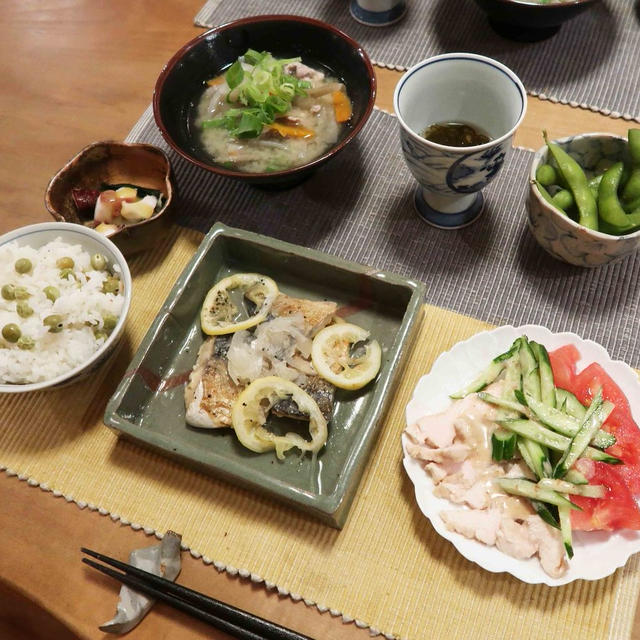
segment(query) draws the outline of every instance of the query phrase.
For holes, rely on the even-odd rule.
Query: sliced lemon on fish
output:
[[[303,451],[317,452],[327,441],[327,423],[314,399],[306,392],[293,382],[276,376],[258,378],[239,394],[232,408],[232,424],[239,441],[250,450],[259,453],[274,449],[281,460],[287,450],[296,447]],[[301,412],[309,416],[309,441],[296,433],[288,433],[283,436],[276,435],[265,428],[270,409],[281,400],[293,400]]]
[[[254,273],[240,273],[222,279],[208,291],[201,309],[201,325],[203,332],[209,335],[221,335],[235,332],[253,327],[265,320],[279,292],[276,282],[267,276]],[[257,306],[255,313],[247,318],[239,319],[240,310],[232,298],[231,291],[239,290],[241,294]]]
[[[375,340],[369,340],[370,332],[356,325],[348,323],[341,323],[328,326],[317,333],[313,340],[311,354],[312,362],[318,374],[323,378],[337,387],[350,390],[360,389],[370,382],[377,374],[381,365],[381,349],[379,343]]]

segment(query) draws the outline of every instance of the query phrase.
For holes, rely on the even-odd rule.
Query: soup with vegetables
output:
[[[267,52],[258,52],[250,49],[227,69],[225,73],[210,80],[198,104],[196,123],[204,149],[210,154],[214,161],[228,168],[253,173],[279,171],[303,165],[320,156],[337,141],[343,128],[352,116],[352,106],[343,83],[322,71],[303,64],[299,58],[277,59]]]

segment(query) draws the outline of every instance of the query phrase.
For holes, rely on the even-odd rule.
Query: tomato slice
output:
[[[571,511],[572,528],[586,531],[595,530],[640,529],[640,511],[634,497],[640,495],[640,431],[632,417],[628,401],[621,389],[599,364],[593,363],[577,374],[576,369],[580,354],[574,345],[567,345],[549,353],[555,384],[572,392],[583,404],[588,405],[598,390],[602,389],[603,398],[616,406],[602,427],[616,437],[616,444],[608,448],[607,452],[623,460],[624,464],[611,465],[582,458],[575,465],[588,479],[590,484],[604,484],[609,490],[606,496],[600,499],[571,496],[572,501],[581,507],[582,511]]]
[[[602,462],[598,462],[587,459],[581,459],[575,464],[578,468],[588,479],[590,484],[601,484],[609,488],[604,498],[588,498],[572,495],[570,499],[584,510],[580,511],[571,510],[571,524],[573,529],[588,531],[597,530],[608,530],[627,529],[640,530],[640,510],[623,478],[615,467]]]
[[[635,496],[640,495],[640,430],[633,419],[627,399],[623,392],[599,364],[593,363],[576,376],[572,390],[581,402],[588,404],[598,389],[602,388],[603,398],[616,406],[602,427],[616,437],[616,444],[606,449],[608,453],[622,459],[625,464],[619,466],[616,470],[628,483],[628,487]]]
[[[569,344],[548,353],[553,373],[555,386],[564,389],[571,391],[576,373],[576,366],[580,356],[578,349],[573,344]]]

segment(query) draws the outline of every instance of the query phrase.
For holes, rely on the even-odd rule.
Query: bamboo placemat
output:
[[[455,51],[478,53],[497,59],[515,71],[529,92],[540,97],[602,112],[613,117],[638,120],[640,116],[640,22],[636,12],[636,3],[629,0],[608,0],[598,3],[579,16],[564,24],[557,34],[544,41],[532,43],[513,42],[497,35],[488,24],[486,16],[472,0],[407,0],[408,10],[404,19],[390,27],[372,28],[359,24],[349,15],[349,0],[208,0],[194,19],[195,25],[211,27],[245,16],[274,13],[299,14],[325,21],[346,32],[361,44],[378,65],[404,69],[430,56]]]
[[[490,325],[434,306],[424,306],[419,334],[343,531],[334,530],[298,512],[234,486],[193,471],[116,436],[101,424],[105,403],[124,373],[133,352],[177,276],[202,239],[198,232],[175,227],[152,252],[131,260],[135,293],[122,349],[110,367],[103,367],[97,377],[69,388],[24,396],[6,395],[0,398],[0,468],[86,507],[150,532],[180,531],[186,545],[219,568],[240,573],[335,612],[390,637],[415,638],[452,636],[458,639],[536,637],[543,628],[546,640],[573,638],[622,640],[629,637],[640,586],[637,556],[611,577],[595,582],[578,581],[560,588],[526,585],[507,575],[487,573],[459,555],[451,544],[438,536],[416,506],[411,483],[402,469],[400,439],[404,425],[404,408],[418,379],[427,371],[439,353]]]

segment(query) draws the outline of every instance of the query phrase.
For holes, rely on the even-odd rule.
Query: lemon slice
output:
[[[232,424],[240,443],[258,454],[275,448],[278,458],[282,459],[287,450],[296,447],[303,451],[317,452],[327,441],[327,423],[314,399],[296,384],[280,377],[272,376],[257,379],[241,392],[232,408]],[[292,432],[282,436],[274,435],[264,427],[271,409],[279,400],[292,399],[297,405],[299,410],[309,416],[309,433],[312,440],[307,440],[298,434]]]
[[[317,333],[313,340],[311,354],[312,362],[318,374],[323,378],[339,388],[353,390],[362,388],[376,376],[381,366],[381,349],[379,343],[375,340],[369,340],[370,333],[362,328],[350,323],[341,323],[328,326]],[[364,345],[358,347],[354,353],[352,349],[354,344],[364,342]]]
[[[253,273],[241,273],[224,278],[208,291],[201,309],[201,325],[203,332],[209,335],[221,335],[235,332],[253,327],[265,320],[279,291],[275,281],[264,275]],[[256,304],[258,308],[255,314],[243,320],[236,320],[239,313],[238,307],[232,300],[230,292],[236,289],[240,289],[245,297]]]

